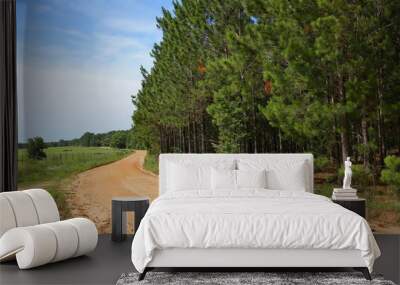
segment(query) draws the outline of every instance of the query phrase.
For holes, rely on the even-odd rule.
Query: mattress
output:
[[[212,192],[192,190],[166,193],[162,195],[153,202],[141,223],[135,235],[132,245],[132,261],[136,269],[140,272],[151,262],[157,250],[170,249],[308,249],[359,250],[366,266],[372,271],[374,260],[381,254],[367,222],[360,216],[332,202],[328,198],[307,192],[258,189],[244,189],[239,191],[224,191]]]

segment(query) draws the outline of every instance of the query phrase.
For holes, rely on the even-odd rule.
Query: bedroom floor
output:
[[[115,284],[121,274],[125,272],[135,271],[131,263],[130,256],[131,237],[122,243],[115,243],[110,240],[110,235],[100,235],[97,249],[89,255],[29,270],[19,270],[15,262],[9,262],[0,265],[0,285],[19,284]],[[399,285],[400,279],[400,235],[390,235],[376,234],[376,239],[382,252],[382,256],[376,261],[375,268],[375,272],[383,274],[385,278],[393,281]]]

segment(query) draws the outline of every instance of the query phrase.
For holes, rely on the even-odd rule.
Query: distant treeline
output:
[[[400,16],[400,1],[345,1],[311,0],[298,1],[284,0],[234,0],[230,1],[208,0],[175,1],[173,11],[163,10],[163,15],[156,20],[163,33],[162,41],[153,47],[152,54],[154,65],[150,70],[140,69],[144,78],[141,89],[132,99],[136,110],[133,117],[135,145],[148,149],[154,153],[171,152],[312,152],[316,155],[326,157],[338,165],[348,156],[366,166],[372,165],[380,167],[385,156],[390,153],[398,153],[400,149]]]
[[[97,147],[111,147],[123,149],[128,148],[133,148],[134,145],[133,140],[132,130],[119,130],[115,131],[111,131],[106,133],[96,133],[86,132],[79,138],[74,139],[70,140],[64,140],[62,139],[56,142],[45,142],[46,147],[55,147],[74,146]],[[19,148],[27,148],[27,143],[19,143]]]

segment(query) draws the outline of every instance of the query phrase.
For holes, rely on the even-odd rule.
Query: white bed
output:
[[[313,194],[313,157],[309,154],[161,154],[160,159],[160,197],[153,202],[141,223],[135,235],[132,246],[132,261],[137,270],[142,273],[141,279],[149,268],[160,267],[347,267],[361,268],[366,278],[370,277],[374,261],[381,254],[368,224],[362,217],[335,204],[325,197]],[[234,188],[226,186],[216,190],[215,182],[210,189],[203,184],[208,178],[208,172],[200,171],[197,177],[190,177],[190,173],[185,170],[193,166],[205,169],[209,166],[220,168],[222,173],[230,173],[231,168],[241,170],[244,182],[252,185],[253,181],[247,177],[257,172],[259,168],[266,169],[266,180],[268,185],[262,188],[246,187],[238,189],[236,183]],[[234,180],[239,184],[239,173]],[[193,185],[192,189],[186,189],[191,182]],[[176,169],[177,165],[185,167]]]

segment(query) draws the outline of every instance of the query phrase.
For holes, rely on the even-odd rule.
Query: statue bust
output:
[[[343,189],[352,189],[351,187],[352,169],[351,171],[352,162],[350,161],[350,157],[347,157],[346,161],[344,163],[345,168],[344,173],[343,185]]]

